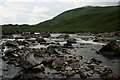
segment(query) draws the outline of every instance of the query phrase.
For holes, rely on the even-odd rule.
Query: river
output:
[[[118,59],[109,59],[101,55],[97,54],[96,55],[96,51],[100,50],[102,47],[102,46],[107,44],[108,43],[96,42],[92,42],[94,41],[90,38],[94,38],[94,36],[79,36],[76,34],[68,34],[75,39],[76,39],[77,43],[78,44],[73,44],[74,48],[75,49],[69,49],[69,52],[72,54],[83,56],[85,60],[90,60],[91,58],[95,58],[102,61],[102,65],[106,66],[106,67],[111,69],[115,74],[120,72],[118,64],[120,64],[120,60]],[[16,68],[12,66],[9,66],[10,70],[7,71],[9,72],[2,74],[2,68],[4,61],[2,64],[2,60],[0,55],[0,73],[1,77],[3,75],[5,75],[5,77],[9,77],[11,78],[15,75],[20,71],[20,68]],[[66,43],[67,42],[63,40],[65,39],[61,39],[55,38],[61,34],[59,33],[60,34],[54,33],[52,35],[51,33],[51,38],[43,38],[48,42],[58,42],[62,45]],[[31,48],[39,48],[43,47],[46,48],[49,46],[37,44],[35,45],[28,46]],[[1,42],[1,44],[6,41],[9,40],[14,40],[12,39],[3,39]],[[54,71],[54,70],[47,68],[46,67],[46,72],[49,72]],[[88,40],[83,40],[81,39],[85,37],[87,37],[90,39]],[[7,50],[7,46],[4,50],[5,51]],[[23,46],[18,46],[21,47],[25,47]],[[92,76],[95,77],[97,76]]]

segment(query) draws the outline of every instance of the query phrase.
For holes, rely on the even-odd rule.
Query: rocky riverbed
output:
[[[92,79],[96,78],[103,79],[119,79],[120,75],[119,76],[120,69],[119,71],[120,55],[120,39],[119,32],[105,33],[94,34],[88,33],[76,33],[72,34],[68,33],[34,33],[24,32],[24,33],[8,35],[4,35],[1,37],[3,37],[0,42],[1,48],[1,56],[0,65],[3,67],[0,67],[0,71],[1,79],[25,80],[31,79],[30,80],[51,79],[61,79],[78,78],[87,79],[91,78]]]

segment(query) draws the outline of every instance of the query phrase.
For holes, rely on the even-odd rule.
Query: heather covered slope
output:
[[[19,29],[12,25],[12,27],[8,25],[4,26],[3,27],[3,33],[9,33],[17,31],[15,30],[26,31],[30,31],[47,32],[103,32],[118,31],[120,30],[118,18],[120,13],[119,12],[119,6],[100,7],[86,6],[87,7],[83,7],[70,10],[66,11],[62,13],[50,20],[39,23],[38,24],[29,26],[30,25],[20,25]],[[9,27],[11,28],[8,28]]]

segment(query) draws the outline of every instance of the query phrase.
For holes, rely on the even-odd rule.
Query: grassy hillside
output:
[[[14,26],[15,27],[11,26],[3,26],[3,33],[9,33],[17,31],[15,30],[25,31],[29,31],[46,32],[106,32],[120,30],[120,28],[118,20],[119,14],[120,16],[119,9],[120,7],[118,6],[101,7],[97,7],[87,6],[88,7],[84,7],[71,10],[66,11],[60,14],[52,19],[35,25],[30,26],[26,25],[28,26],[22,25],[20,26],[19,29]],[[9,27],[11,28],[8,28]]]

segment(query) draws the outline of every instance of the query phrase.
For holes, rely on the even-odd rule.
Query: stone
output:
[[[15,47],[19,45],[16,41],[7,41],[6,44],[6,46],[13,47]]]
[[[75,71],[69,70],[66,71],[66,70],[62,71],[61,70],[60,74],[67,77],[71,77],[71,76],[75,75]]]
[[[77,39],[69,38],[67,41],[67,43],[69,43],[73,44],[77,43],[76,40]]]
[[[110,58],[118,57],[119,59],[120,55],[120,48],[117,44],[116,41],[111,41],[111,42],[104,46],[99,50],[100,54],[102,54],[102,55],[107,57]]]
[[[84,79],[88,78],[87,77],[87,76],[83,71],[81,74],[80,72],[80,77]]]
[[[110,73],[112,74],[109,74],[105,76],[101,76],[102,79],[107,80],[119,80],[120,78],[120,74],[116,74]]]
[[[67,77],[69,77],[75,75],[75,71],[68,71],[67,73]]]
[[[95,69],[95,65],[94,64],[90,64],[87,66],[93,70]]]
[[[92,41],[94,42],[98,42],[100,41],[96,39],[94,40]]]
[[[38,63],[39,65],[39,63],[35,58],[33,53],[27,53],[22,56],[20,56],[20,63],[23,68],[28,69],[37,65]]]
[[[99,64],[103,62],[94,58],[92,58],[91,61],[97,64]]]
[[[41,32],[41,36],[44,38],[49,38],[51,36],[50,33],[46,32],[42,33]]]
[[[44,65],[42,64],[39,65],[34,67],[33,66],[33,70],[38,71],[44,71],[45,69]]]
[[[70,67],[66,67],[65,70],[67,71],[71,71],[73,69]]]
[[[36,41],[41,44],[46,44],[46,40],[45,42],[44,38],[37,38]]]
[[[61,70],[61,67],[65,65],[65,61],[63,60],[57,59],[53,61],[52,64],[53,68],[60,68]]]
[[[65,61],[69,62],[73,61],[74,55],[64,55],[64,57],[63,57]]]
[[[79,62],[74,62],[76,63],[71,63],[70,66],[73,70],[80,70],[80,66]]]
[[[19,57],[19,55],[14,53],[13,54],[14,57]]]
[[[57,38],[61,38],[68,39],[70,37],[69,34],[62,34],[57,37]]]
[[[43,63],[46,64],[51,64],[56,58],[56,56],[54,55],[50,55],[52,56],[48,56],[44,57]]]
[[[72,44],[70,43],[65,43],[63,47],[66,48],[73,48]]]
[[[59,47],[61,46],[50,46],[52,45],[48,46],[45,52],[47,53],[54,54],[60,54],[58,50],[59,49],[61,49]]]

